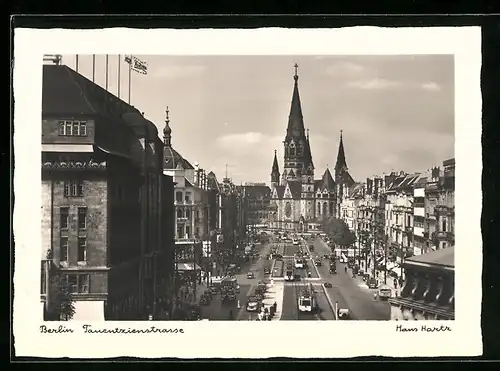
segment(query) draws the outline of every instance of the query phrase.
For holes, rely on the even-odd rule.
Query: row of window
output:
[[[189,203],[191,200],[191,193],[189,192],[185,192],[184,195],[184,200],[183,197],[183,192],[179,191],[177,191],[176,194],[176,199],[175,197],[176,202],[185,202]]]
[[[87,121],[69,120],[63,120],[59,122],[59,136],[87,136]]]
[[[67,180],[69,181],[64,181],[64,197],[83,197],[83,181],[81,180]]]
[[[78,237],[77,246],[77,262],[87,262],[87,241],[86,237]],[[60,262],[67,262],[68,260],[70,249],[69,238],[65,236],[60,236]]]
[[[70,207],[60,207],[60,230],[68,230],[70,223]],[[87,207],[79,207],[77,213],[77,228],[80,230],[85,230],[87,227]]]

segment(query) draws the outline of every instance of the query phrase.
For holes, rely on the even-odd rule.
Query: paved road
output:
[[[239,300],[241,308],[237,309],[237,302],[222,304],[220,294],[218,293],[214,295],[209,305],[201,307],[202,317],[211,320],[229,320],[231,310],[234,319],[248,319],[248,315],[244,316],[246,313],[244,310],[247,298],[253,288],[257,285],[258,281],[264,279],[264,267],[271,264],[270,260],[262,259],[257,259],[242,265],[241,273],[236,276],[237,280],[240,285],[240,292],[237,296],[237,300]],[[270,250],[270,244],[263,245],[256,245],[256,249],[260,250],[260,254],[265,256]],[[247,279],[246,274],[251,270],[255,275],[255,279]]]
[[[334,320],[335,316],[319,281],[321,279],[314,268],[314,262],[311,260],[308,261],[308,269],[299,269],[295,272],[301,275],[301,281],[297,282],[285,282],[284,296],[283,301],[283,308],[281,320]],[[300,291],[300,287],[311,282],[315,290],[318,304],[318,311],[312,314],[306,313],[300,313],[298,310],[298,292]],[[292,256],[297,252],[298,246],[295,246],[288,242],[285,249],[286,256]],[[307,270],[310,270],[312,280],[307,280]],[[294,258],[285,258],[285,260],[291,260]],[[304,245],[302,249],[306,250]]]
[[[390,320],[390,306],[387,302],[375,300],[373,296],[374,290],[371,290],[366,287],[360,287],[357,281],[352,279],[352,274],[349,269],[346,275],[344,268],[345,265],[337,262],[337,274],[329,274],[329,265],[328,260],[323,260],[323,266],[317,267],[323,282],[326,281],[331,282],[333,287],[326,289],[333,303],[337,300],[339,308],[349,308],[352,319],[359,320]],[[316,239],[314,242],[315,251],[321,256],[331,253],[331,249],[320,239]]]

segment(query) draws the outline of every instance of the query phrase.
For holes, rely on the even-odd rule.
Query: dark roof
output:
[[[279,199],[283,198],[285,187],[286,186],[276,186],[276,188],[275,188],[277,192],[277,194]]]
[[[445,266],[454,268],[455,264],[454,255],[454,246],[434,251],[424,254],[412,257],[405,259],[405,262],[410,264],[413,262],[417,263],[421,263],[438,266]]]
[[[141,116],[135,108],[122,101],[112,94],[93,82],[64,65],[43,65],[42,103],[42,117],[63,118],[92,118],[96,120],[95,129],[94,144],[109,153],[136,159],[138,163],[143,156],[135,130],[126,123],[121,114],[127,112],[135,112]],[[151,129],[152,139],[156,136],[157,130],[154,124],[142,118]]]
[[[314,180],[314,187],[316,191],[320,186],[322,182],[322,179],[316,180],[318,179]]]
[[[340,141],[339,145],[337,158],[335,168],[335,172],[341,172],[342,170],[346,171],[348,168],[346,162],[344,147],[343,142],[342,132],[341,131],[340,137]]]
[[[66,66],[60,65],[44,65],[43,70],[42,109],[42,114],[49,114],[62,115],[66,114],[73,115],[94,115],[99,111],[94,106],[84,92],[84,88],[80,84],[78,74],[74,71]]]
[[[343,171],[341,174],[340,182],[343,184],[347,185],[349,187],[353,186],[355,183],[354,179],[352,177],[348,171]]]
[[[274,159],[272,167],[272,174],[276,174],[279,175],[279,167],[277,157],[277,152],[275,151]]]
[[[305,131],[302,112],[298,86],[298,77],[296,74],[294,77],[294,87],[293,91],[289,117],[287,129],[286,140],[295,137],[305,137]]]
[[[322,178],[319,184],[319,188],[322,190],[326,189],[330,191],[334,191],[335,189],[335,183],[331,174],[328,168],[327,168],[324,173]]]
[[[301,199],[302,185],[300,181],[288,181],[287,183],[291,192],[293,200],[294,199]]]
[[[164,156],[163,167],[165,170],[178,169],[195,169],[192,165],[174,149],[170,146],[164,146]]]
[[[150,121],[144,118],[142,114],[137,111],[133,112],[127,112],[122,115],[122,117],[126,124],[131,128],[132,128],[138,137],[146,137],[150,139],[158,137],[158,131],[155,125]]]
[[[444,167],[452,165],[455,165],[455,158],[451,158],[453,159],[450,159],[443,161],[443,165]]]
[[[240,187],[242,187],[247,197],[256,197],[260,196],[265,197],[269,197],[271,192],[271,190],[269,186],[265,185],[244,185]]]

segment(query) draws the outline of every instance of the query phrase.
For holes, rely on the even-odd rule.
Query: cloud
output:
[[[169,79],[182,78],[196,76],[202,74],[206,70],[206,66],[196,65],[170,65],[168,66],[164,66],[156,70],[153,75],[158,78],[165,78]]]
[[[248,132],[244,133],[237,133],[224,135],[218,138],[217,141],[219,145],[225,148],[232,148],[236,147],[237,148],[241,146],[245,147],[250,145],[254,145],[262,142],[265,138],[263,134],[259,132]]]
[[[401,85],[400,82],[396,81],[378,78],[373,78],[375,79],[354,81],[347,83],[347,87],[356,88],[369,90],[373,90],[388,89],[398,87]]]
[[[346,62],[339,62],[334,64],[327,67],[325,71],[327,75],[336,76],[341,76],[341,77],[357,75],[365,71],[365,67],[354,63]]]
[[[428,91],[440,91],[441,89],[441,87],[437,84],[434,82],[425,82],[427,83],[423,83],[421,86],[422,89]]]

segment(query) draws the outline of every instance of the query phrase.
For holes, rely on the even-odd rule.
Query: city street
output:
[[[355,320],[386,320],[390,319],[390,305],[386,302],[374,299],[374,294],[375,290],[371,290],[365,285],[361,285],[359,280],[353,279],[351,270],[345,273],[345,265],[337,261],[337,274],[329,274],[329,263],[324,259],[323,266],[317,267],[323,282],[324,281],[332,282],[332,288],[326,288],[332,302],[338,301],[338,307],[344,309],[349,309],[351,318]],[[314,244],[316,253],[321,256],[331,253],[331,249],[320,239],[315,239]]]
[[[314,261],[310,258],[307,262],[307,269],[296,269],[296,273],[301,275],[301,281],[285,282],[283,302],[283,310],[281,320],[335,320],[335,315],[329,303],[322,285],[322,280],[314,266]],[[305,313],[298,312],[298,295],[302,287],[308,284],[312,284],[315,291],[319,310],[313,314]],[[289,241],[284,248],[286,255],[284,260],[293,260],[292,256],[298,251],[299,246],[293,245]],[[309,253],[306,243],[302,242],[302,249]],[[311,278],[306,277],[308,269],[311,273]]]
[[[246,301],[251,292],[260,280],[264,280],[264,268],[266,263],[270,264],[272,263],[268,260],[260,258],[246,263],[241,266],[241,272],[235,276],[240,286],[240,293],[237,294],[237,300],[239,300],[241,308],[237,309],[237,302],[222,304],[220,296],[220,293],[215,294],[209,304],[201,307],[202,318],[212,320],[228,320],[232,310],[234,320],[248,320],[248,315],[245,310]],[[261,245],[257,244],[256,249],[263,257],[270,252],[271,244],[265,244]],[[250,271],[254,272],[255,278],[249,280],[245,275]]]

